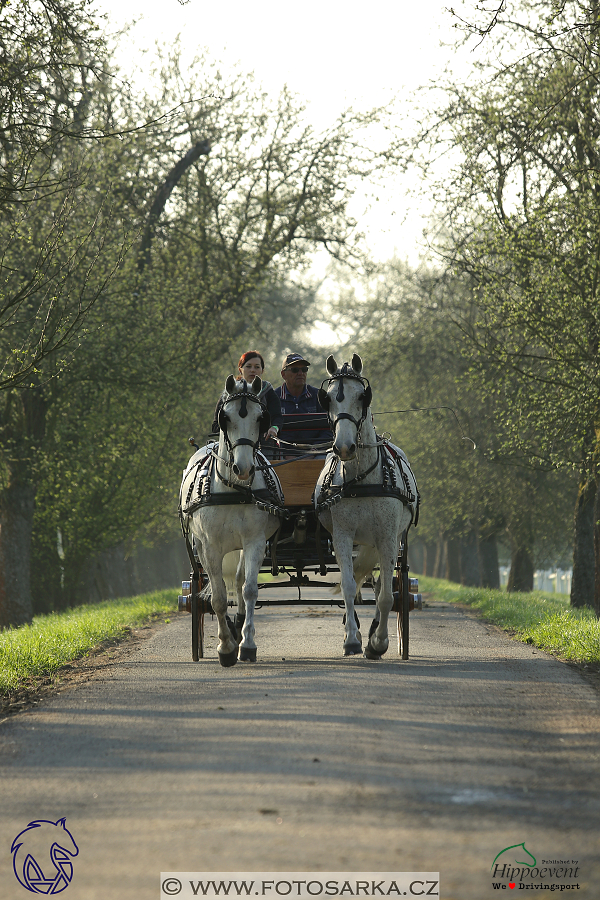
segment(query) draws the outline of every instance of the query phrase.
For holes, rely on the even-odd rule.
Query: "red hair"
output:
[[[242,369],[246,362],[253,358],[257,357],[261,360],[262,368],[264,371],[265,365],[264,359],[259,352],[252,350],[246,352],[241,356],[238,364],[238,368]]]

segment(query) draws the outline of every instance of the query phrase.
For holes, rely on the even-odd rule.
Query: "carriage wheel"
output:
[[[405,531],[402,537],[402,541],[397,569],[398,582],[401,598],[400,609],[397,614],[398,652],[403,660],[408,660],[409,656],[409,580],[407,560],[408,553],[407,532]]]
[[[409,581],[408,572],[407,570],[402,573],[402,602],[401,621],[398,623],[401,630],[401,648],[403,660],[408,660],[409,656]]]
[[[199,575],[192,574],[192,599],[191,603],[192,609],[192,658],[195,662],[204,657],[204,602],[200,595],[199,588]]]

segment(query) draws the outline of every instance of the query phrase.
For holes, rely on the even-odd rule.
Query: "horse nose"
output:
[[[356,443],[353,442],[349,445],[342,444],[341,447],[334,443],[333,449],[335,453],[343,461],[352,459],[355,455],[356,451]]]
[[[255,466],[251,465],[249,469],[244,472],[235,462],[232,466],[232,470],[236,477],[243,481],[246,481],[253,477],[255,473]]]

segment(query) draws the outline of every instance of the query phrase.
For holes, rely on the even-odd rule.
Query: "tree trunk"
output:
[[[594,559],[598,559],[598,551],[595,547],[594,507],[597,496],[597,483],[586,474],[582,474],[575,510],[574,521],[573,570],[570,600],[571,606],[575,607],[594,606],[594,593],[595,573],[598,569]]]
[[[461,567],[462,583],[468,586],[481,587],[481,569],[478,544],[478,536],[475,530],[471,530],[461,541]]]
[[[450,538],[447,543],[447,559],[446,572],[445,576],[447,580],[460,584],[461,582],[461,543],[459,539],[455,538]]]
[[[500,588],[499,566],[497,542],[495,534],[484,538],[480,537],[479,549],[481,565],[481,582],[483,587],[496,589]]]
[[[428,557],[428,547],[427,543],[423,543],[423,557],[422,574],[426,577],[428,573],[427,571]]]
[[[184,174],[201,155],[208,155],[210,151],[210,144],[208,140],[203,140],[196,143],[172,168],[165,179],[156,192],[150,211],[142,239],[138,257],[138,269],[140,274],[150,262],[150,251],[152,242],[157,224],[163,212],[164,208],[174,189]]]
[[[0,499],[0,629],[19,626],[32,622],[32,603],[30,573],[31,541],[34,509],[35,489],[33,485],[15,484],[4,491]]]
[[[522,546],[513,550],[511,558],[511,567],[507,587],[507,591],[512,592],[530,592],[533,588],[534,568],[531,550],[527,547]]]
[[[593,525],[595,560],[595,576],[594,580],[595,584],[593,607],[597,617],[600,618],[600,478],[598,478],[594,509]]]
[[[422,574],[425,576],[433,577],[434,568],[434,564],[436,557],[436,544],[429,542],[423,542],[424,553],[423,556],[423,565]]]
[[[436,547],[436,554],[433,575],[434,578],[444,578],[446,573],[447,557],[447,541],[442,537],[440,537],[437,542]]]

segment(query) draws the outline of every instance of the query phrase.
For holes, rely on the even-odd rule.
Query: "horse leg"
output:
[[[224,667],[234,666],[237,661],[237,643],[233,624],[227,615],[227,593],[222,571],[222,556],[217,552],[212,552],[207,548],[205,552],[205,563],[210,582],[212,597],[211,602],[218,621],[218,641],[217,650],[220,664]]]
[[[241,635],[242,629],[244,624],[246,611],[243,595],[244,574],[245,570],[244,555],[243,551],[235,551],[235,556],[237,561],[236,569],[234,578],[235,590],[237,601],[237,612],[235,618],[235,625],[237,636]],[[231,557],[233,558],[234,554],[232,552]]]
[[[262,539],[257,543],[245,547],[243,554],[245,573],[245,580],[243,590],[243,600],[245,611],[245,618],[242,630],[242,638],[239,649],[239,657],[240,661],[256,662],[257,648],[254,638],[255,633],[254,618],[255,606],[258,596],[258,586],[257,582],[260,566],[264,557],[266,540]]]
[[[380,568],[379,589],[377,593],[377,614],[371,625],[368,643],[364,655],[370,659],[379,659],[387,650],[389,645],[388,626],[389,614],[393,604],[392,586],[393,570],[395,562],[395,557],[389,548],[385,548],[380,557]]]
[[[356,620],[354,604],[356,593],[356,581],[354,576],[352,552],[353,546],[352,538],[348,535],[342,536],[334,533],[334,545],[336,558],[341,574],[341,586],[345,607],[345,638],[343,647],[345,656],[360,654],[362,650],[362,637]]]

